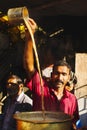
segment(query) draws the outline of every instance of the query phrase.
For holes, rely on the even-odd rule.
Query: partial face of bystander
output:
[[[19,84],[15,82],[15,79],[9,79],[6,86],[7,90],[7,92],[10,96],[17,95],[19,91]]]

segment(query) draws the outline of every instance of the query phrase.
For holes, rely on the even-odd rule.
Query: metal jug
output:
[[[29,16],[28,9],[24,6],[25,7],[12,8],[8,10],[7,14],[8,18],[8,22],[11,24],[19,24],[24,22],[24,18],[27,18],[25,19],[29,18]]]

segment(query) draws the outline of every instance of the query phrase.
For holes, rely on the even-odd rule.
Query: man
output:
[[[3,114],[4,112],[4,118],[2,128],[2,130],[16,130],[16,123],[14,119],[13,118],[13,114],[17,113],[18,112],[22,112],[31,111],[32,109],[32,99],[25,94],[24,95],[23,89],[24,85],[22,81],[18,76],[14,75],[10,75],[7,81],[6,90],[7,88],[7,95],[8,95],[4,103]]]
[[[44,109],[47,111],[61,111],[70,115],[72,115],[74,116],[73,123],[75,124],[76,122],[79,118],[78,110],[78,106],[77,102],[76,97],[65,89],[65,87],[67,83],[70,79],[70,76],[71,68],[67,62],[63,61],[56,62],[53,66],[52,72],[51,74],[51,78],[50,82],[46,82],[43,78],[43,80],[40,79],[40,76],[37,70],[34,65],[35,62],[34,61],[33,46],[32,39],[28,32],[26,34],[26,43],[24,55],[24,60],[25,68],[27,72],[28,76],[27,83],[27,85],[32,92],[33,96],[33,110],[35,111],[39,111],[43,109],[42,106],[42,93],[44,97],[43,99],[44,101]],[[29,24],[32,30],[33,33],[34,31],[34,27],[36,27],[36,23],[31,19],[30,18]],[[42,84],[41,83],[42,80]],[[44,91],[41,91],[42,90]]]

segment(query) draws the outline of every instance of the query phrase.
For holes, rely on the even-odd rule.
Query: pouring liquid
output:
[[[36,59],[37,66],[40,78],[41,92],[42,96],[41,94],[42,104],[42,110],[43,118],[45,121],[45,116],[44,112],[45,112],[44,104],[44,100],[43,87],[42,78],[40,68],[39,60],[36,47],[34,36],[32,32],[31,28],[29,24],[29,20],[26,16],[24,19],[24,21],[25,23],[31,36],[32,41],[33,43],[33,47]]]
[[[23,23],[24,22],[30,34],[33,45],[33,47],[35,55],[37,65],[38,71],[40,78],[41,92],[42,96],[41,94],[42,106],[43,119],[45,119],[45,117],[44,110],[45,112],[44,105],[44,100],[43,87],[42,78],[40,68],[39,60],[36,47],[34,36],[32,32],[32,30],[29,23],[29,15],[28,11],[26,7],[21,7],[17,8],[12,8],[8,10],[8,19],[9,23],[14,25],[15,24]]]

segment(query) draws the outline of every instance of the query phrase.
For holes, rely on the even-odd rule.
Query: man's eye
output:
[[[63,76],[66,76],[68,74],[64,73],[63,72]]]

